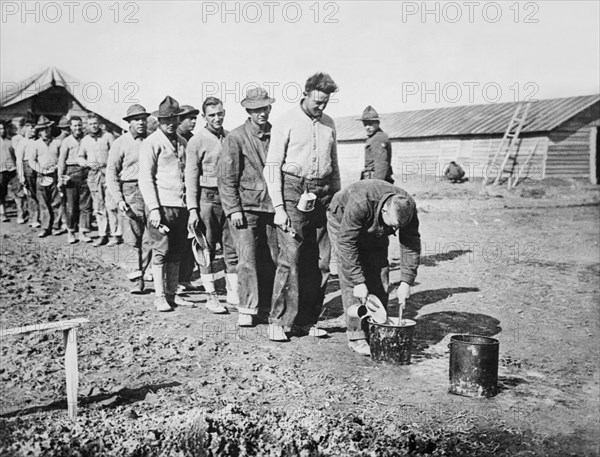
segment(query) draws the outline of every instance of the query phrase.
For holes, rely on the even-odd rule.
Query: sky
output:
[[[4,89],[52,65],[78,79],[80,86],[72,86],[87,107],[118,122],[130,104],[139,102],[152,112],[167,94],[182,103],[199,107],[206,96],[221,97],[227,111],[225,126],[231,130],[247,117],[240,103],[246,89],[259,85],[266,86],[274,99],[272,121],[299,101],[306,78],[319,70],[329,73],[339,86],[326,111],[333,117],[357,115],[369,104],[381,113],[481,103],[493,103],[600,93],[600,1],[469,1],[459,2],[383,1],[292,2],[282,1],[247,2],[153,1],[0,2],[2,13],[0,25],[0,80]]]

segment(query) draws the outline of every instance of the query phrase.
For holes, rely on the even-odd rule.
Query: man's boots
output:
[[[153,278],[155,289],[155,297],[156,297],[154,302],[156,310],[160,312],[168,312],[173,310],[166,299],[165,292],[164,265],[154,265],[153,263],[152,268]]]
[[[223,314],[227,313],[227,309],[222,305],[220,303],[215,289],[214,282],[214,274],[201,274],[201,279],[206,291],[208,295],[206,306],[207,310],[215,314]]]
[[[194,302],[186,300],[176,294],[179,281],[179,262],[170,262],[166,264],[166,281],[165,294],[168,304],[172,307],[181,306],[190,307],[194,307],[196,306]]]
[[[227,299],[227,303],[235,307],[239,306],[240,300],[239,302],[238,287],[238,276],[235,272],[226,274]]]

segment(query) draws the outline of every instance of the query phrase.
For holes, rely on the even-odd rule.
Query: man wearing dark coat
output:
[[[368,179],[380,179],[393,184],[393,173],[391,164],[392,152],[391,143],[388,136],[380,129],[380,119],[375,109],[369,105],[363,112],[362,116],[359,120],[362,122],[367,134],[367,138],[365,146],[365,163],[364,168],[361,174],[361,180]]]
[[[346,312],[353,303],[355,298],[365,301],[369,293],[375,295],[386,308],[388,301],[389,271],[388,255],[389,237],[398,231],[401,252],[400,283],[398,290],[399,305],[403,307],[416,277],[421,248],[417,210],[413,198],[404,190],[382,180],[371,179],[357,182],[340,191],[334,196],[327,213],[329,235],[332,243],[332,253],[337,254],[338,270],[343,305]],[[360,354],[370,355],[370,350],[366,340],[366,333],[359,318],[350,317],[346,314],[348,344],[351,349]]]

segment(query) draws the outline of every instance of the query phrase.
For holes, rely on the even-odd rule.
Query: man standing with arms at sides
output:
[[[106,177],[105,177],[108,153],[114,141],[113,135],[108,132],[104,132],[100,129],[98,116],[92,113],[88,115],[87,122],[88,133],[81,141],[78,153],[78,161],[80,166],[88,169],[88,176],[87,180],[89,188],[91,192],[94,210],[98,227],[98,233],[99,237],[93,246],[102,246],[108,244],[109,230],[109,223],[108,212],[106,206]],[[114,236],[109,245],[116,245],[119,241],[116,235],[117,226],[110,227]]]
[[[42,231],[37,236],[41,238],[45,237],[53,233],[57,235],[62,233],[58,224],[58,217],[60,205],[60,199],[58,189],[58,177],[57,173],[59,152],[56,145],[53,141],[51,133],[51,127],[54,123],[41,115],[35,127],[40,137],[32,144],[29,161],[29,165],[37,173],[37,190],[42,222]],[[52,230],[54,226],[54,233]]]
[[[68,231],[66,225],[66,198],[65,183],[62,177],[60,165],[60,150],[63,142],[70,134],[69,120],[65,114],[60,120],[58,126],[60,130],[60,134],[54,138],[53,142],[55,145],[56,149],[59,153],[58,176],[58,185],[60,200],[60,206],[56,224],[60,226],[60,232],[64,233]]]
[[[71,134],[63,140],[60,147],[59,162],[59,174],[64,184],[65,199],[66,203],[65,208],[66,223],[68,232],[67,237],[68,242],[72,244],[76,242],[75,233],[79,231],[79,240],[88,243],[93,241],[88,235],[91,229],[92,199],[87,182],[88,174],[87,168],[80,166],[78,156],[79,147],[83,137],[83,122],[79,116],[73,116],[69,122]]]
[[[332,94],[339,88],[327,73],[316,73],[306,81],[303,97],[299,104],[276,122],[273,131],[264,174],[275,211],[274,223],[284,229],[291,227],[298,237],[292,238],[282,230],[278,231],[279,246],[280,250],[274,286],[271,323],[296,333],[319,337],[327,336],[327,332],[316,327],[322,308],[329,271],[330,245],[326,230],[326,210],[333,196],[341,188],[337,154],[335,125],[332,119],[323,113]],[[314,209],[307,213],[297,207],[303,193],[312,193],[317,196]]]
[[[0,219],[4,222],[8,222],[10,218],[6,215],[5,200],[9,190],[13,195],[17,211],[17,223],[24,223],[23,195],[19,180],[17,179],[16,162],[16,157],[12,142],[8,136],[9,132],[9,125],[3,121],[0,124]]]
[[[141,145],[147,135],[147,119],[149,115],[143,106],[136,104],[129,107],[126,115],[123,119],[129,123],[129,131],[116,139],[111,148],[109,153],[107,169],[107,186],[124,217],[124,234],[126,243],[135,251],[135,266],[128,275],[129,280],[136,281],[135,286],[129,292],[133,294],[140,294],[144,292],[144,274],[150,262],[152,245],[146,228],[147,220],[144,201],[141,194],[138,181],[139,167],[139,154]]]
[[[364,109],[361,120],[367,135],[365,147],[364,168],[361,174],[361,180],[368,179],[379,179],[390,183],[394,183],[391,163],[392,155],[392,147],[388,136],[380,129],[380,119],[375,109],[369,105]]]
[[[143,141],[140,149],[139,174],[139,187],[144,201],[149,211],[147,228],[153,244],[152,267],[155,289],[155,306],[157,311],[162,312],[172,311],[174,305],[190,306],[194,304],[176,296],[179,274],[179,264],[182,252],[186,245],[188,213],[185,202],[184,174],[186,141],[176,133],[181,112],[178,102],[168,95],[160,104],[158,111],[152,114],[159,120],[159,128]]]
[[[233,306],[239,305],[237,290],[238,281],[237,272],[238,259],[228,220],[222,206],[217,179],[219,169],[217,165],[223,149],[222,145],[228,132],[223,129],[223,123],[225,112],[221,101],[214,97],[209,97],[203,102],[202,109],[206,126],[197,133],[188,144],[186,162],[186,184],[188,209],[190,210],[189,223],[190,230],[195,230],[198,224],[205,235],[210,253],[210,264],[201,268],[201,280],[208,294],[207,309],[214,313],[223,313],[227,312],[226,308],[220,305],[214,284],[215,278],[213,265],[215,257],[217,244],[222,243],[227,279],[227,302]]]
[[[226,138],[218,165],[218,183],[225,215],[228,217],[231,231],[239,257],[238,274],[239,293],[238,326],[254,326],[253,317],[257,315],[260,307],[270,305],[278,250],[276,229],[273,222],[274,211],[262,171],[264,167],[270,139],[271,125],[268,121],[272,103],[276,100],[269,97],[267,91],[261,88],[247,90],[247,95],[241,103],[249,115],[245,123],[233,130]],[[269,326],[269,338],[276,341],[287,341],[287,337],[280,326]]]
[[[39,220],[40,215],[40,211],[37,193],[37,174],[29,164],[29,160],[31,153],[32,146],[35,141],[36,133],[33,120],[26,119],[23,131],[24,138],[18,142],[17,149],[15,150],[17,162],[17,169],[20,181],[26,190],[29,215],[29,227],[34,228],[42,227]]]
[[[188,239],[186,248],[183,251],[180,263],[180,272],[178,293],[182,292],[202,290],[200,284],[196,284],[191,281],[195,264],[195,260],[193,254],[192,239]],[[180,118],[180,123],[177,130],[178,135],[182,137],[189,143],[194,135],[193,131],[196,125],[198,114],[201,112],[190,105],[182,105],[181,108],[183,110]]]
[[[388,255],[389,237],[397,231],[400,244],[400,284],[398,288],[398,300],[402,309],[410,293],[410,287],[414,284],[420,259],[421,245],[419,230],[419,222],[415,202],[407,192],[382,180],[373,179],[356,182],[335,195],[327,213],[329,234],[334,252],[338,258],[338,268],[343,305],[346,312],[356,297],[364,302],[369,294],[375,294],[386,308],[388,303],[389,271]],[[354,351],[365,356],[370,356],[370,349],[366,338],[368,327],[358,318],[351,317],[346,314],[348,346]]]

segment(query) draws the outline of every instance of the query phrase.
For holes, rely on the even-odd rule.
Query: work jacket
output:
[[[380,179],[393,184],[393,173],[391,164],[392,152],[392,147],[388,136],[380,129],[367,139],[365,146],[365,163],[361,179]]]
[[[388,236],[393,234],[393,230],[382,222],[381,211],[384,204],[388,199],[396,194],[401,194],[414,203],[412,197],[402,189],[381,180],[374,179],[356,182],[337,193],[333,198],[328,210],[330,214],[339,225],[339,230],[337,241],[339,267],[343,269],[346,276],[355,286],[365,282],[365,275],[360,262],[361,252],[388,246]],[[419,264],[421,248],[419,229],[419,221],[415,205],[413,216],[409,224],[399,229],[398,234],[400,245],[401,262],[400,269],[400,281],[413,285]]]

